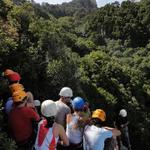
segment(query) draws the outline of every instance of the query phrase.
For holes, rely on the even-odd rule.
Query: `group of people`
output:
[[[19,74],[9,69],[4,71],[4,76],[8,79],[9,83],[9,87],[11,95],[5,104],[5,112],[8,117],[8,125],[10,130],[9,135],[15,140],[19,150],[82,150],[103,150],[105,145],[105,139],[110,138],[118,140],[118,150],[122,150],[121,148],[122,140],[120,139],[121,135],[121,131],[123,127],[120,125],[122,122],[121,116],[126,119],[128,113],[124,109],[120,111],[120,117],[115,123],[115,128],[104,126],[104,122],[106,121],[106,115],[105,111],[101,109],[97,109],[91,112],[89,105],[83,98],[78,96],[72,99],[73,95],[73,90],[69,87],[63,87],[59,93],[60,99],[56,101],[50,100],[44,100],[42,103],[38,100],[34,100],[32,93],[26,91],[23,85],[19,83],[21,78]],[[123,124],[127,131],[127,120],[123,119]],[[128,146],[126,150],[131,150],[131,146]],[[128,139],[127,143],[130,143],[128,134]]]

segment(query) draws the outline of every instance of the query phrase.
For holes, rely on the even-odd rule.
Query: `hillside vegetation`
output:
[[[5,68],[10,68],[20,73],[22,77],[21,83],[34,94],[35,99],[39,99],[42,101],[46,99],[52,99],[57,100],[59,91],[63,86],[68,86],[72,88],[74,92],[74,96],[80,95],[90,103],[92,109],[101,108],[107,112],[107,116],[108,124],[112,125],[113,119],[120,108],[124,108],[128,110],[130,124],[129,125],[132,150],[149,150],[150,144],[149,140],[150,138],[150,53],[150,0],[141,0],[141,2],[135,3],[128,1],[120,3],[116,2],[97,9],[96,0],[74,0],[69,3],[65,3],[61,5],[50,5],[44,2],[41,6],[33,1],[29,2],[25,0],[0,0],[0,67],[1,73]],[[9,149],[13,150],[14,143],[6,138],[6,134],[0,131],[0,144],[3,149]],[[2,101],[4,97],[3,93],[5,90],[5,83],[0,79],[0,100]],[[0,117],[0,123],[2,123],[3,114],[1,112]]]

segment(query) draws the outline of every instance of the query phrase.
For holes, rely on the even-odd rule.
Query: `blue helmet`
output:
[[[79,97],[75,97],[72,102],[72,104],[73,108],[78,110],[82,110],[85,104],[85,103],[83,99],[84,98]]]

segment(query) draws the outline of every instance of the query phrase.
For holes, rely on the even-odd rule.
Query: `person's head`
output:
[[[15,84],[11,84],[9,87],[12,94],[13,93],[19,91],[23,91],[24,90],[24,86],[23,85],[18,83],[13,83]]]
[[[9,84],[18,83],[20,81],[21,77],[17,72],[15,72],[13,73],[8,75],[7,78],[9,82]]]
[[[60,90],[59,95],[64,103],[66,103],[70,102],[72,95],[73,97],[73,92],[71,88],[67,87],[64,87]]]
[[[12,94],[12,99],[14,104],[17,105],[24,102],[27,97],[27,95],[25,91],[20,91],[22,90],[18,91],[17,91]]]
[[[41,106],[41,104],[40,100],[34,100],[34,104],[36,108],[37,107]]]
[[[94,112],[93,110],[91,122],[90,124],[92,125],[92,124],[100,127],[100,126],[104,125],[103,124],[106,120],[106,113],[101,109],[96,109]]]
[[[10,69],[6,69],[3,73],[3,76],[6,77],[9,75],[14,73],[14,71]]]
[[[48,118],[49,117],[55,117],[57,112],[57,107],[54,101],[50,100],[46,100],[42,102],[41,107],[41,112],[43,116]]]
[[[84,112],[87,112],[89,108],[89,103],[87,102],[86,101],[83,109]]]
[[[51,127],[54,122],[55,117],[57,112],[57,107],[54,101],[50,100],[46,100],[42,102],[41,107],[41,114],[46,118],[47,122],[47,127]]]
[[[74,111],[83,111],[83,110],[85,103],[83,99],[84,98],[79,97],[75,97],[72,101],[72,104]]]
[[[37,110],[39,115],[41,115],[41,102],[38,100],[34,100],[34,106],[35,106]]]
[[[125,109],[121,109],[119,113],[119,116],[123,117],[127,117],[127,111]]]

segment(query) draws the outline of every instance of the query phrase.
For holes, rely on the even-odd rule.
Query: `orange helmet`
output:
[[[27,95],[25,91],[16,91],[18,92],[14,92],[12,96],[13,102],[19,102],[23,101],[23,100]]]
[[[22,92],[24,89],[23,85],[18,83],[15,83],[9,86],[11,93],[13,93],[21,90]]]
[[[4,72],[4,76],[7,76],[14,73],[14,71],[10,69],[6,69]]]
[[[101,109],[97,109],[93,112],[92,117],[93,118],[97,118],[101,120],[101,121],[105,121],[106,120],[106,116],[105,112]]]

